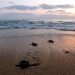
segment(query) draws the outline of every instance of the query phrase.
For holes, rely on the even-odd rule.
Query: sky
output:
[[[75,19],[75,0],[0,0],[0,19]]]

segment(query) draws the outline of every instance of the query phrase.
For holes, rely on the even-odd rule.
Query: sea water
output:
[[[75,20],[74,19],[72,20],[73,19],[69,20],[68,19],[62,20],[61,19],[59,20],[52,19],[54,20],[51,19],[49,20],[50,19],[46,20],[48,19],[44,20],[26,20],[22,19],[24,20],[0,20],[0,29],[55,29],[60,30],[71,31],[75,31]]]

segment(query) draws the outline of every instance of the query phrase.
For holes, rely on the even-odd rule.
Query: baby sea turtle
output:
[[[30,64],[28,63],[30,62],[23,60],[17,65],[14,65],[21,68],[22,69],[32,66],[38,66],[39,64],[40,63]]]
[[[31,43],[33,44],[29,44],[36,47],[38,44],[33,42]]]
[[[29,63],[28,61],[23,60],[17,65],[14,66],[21,67],[23,69],[27,67],[28,67]]]
[[[49,43],[54,43],[54,41],[52,40],[48,40]]]

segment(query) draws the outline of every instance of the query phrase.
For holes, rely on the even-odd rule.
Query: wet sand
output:
[[[69,31],[61,31],[45,29],[33,29],[27,30],[21,29],[23,30],[19,29],[13,29],[11,30],[0,30],[0,75],[75,75],[75,32]],[[15,66],[17,63],[18,65],[21,60],[24,60],[29,61],[30,64],[38,63],[41,64],[37,66],[33,66],[23,69],[22,69],[19,67]],[[31,45],[29,45],[33,42],[37,43],[39,44],[35,47]],[[55,42],[53,43],[46,42],[49,40],[53,40]],[[67,51],[69,52],[66,52]]]

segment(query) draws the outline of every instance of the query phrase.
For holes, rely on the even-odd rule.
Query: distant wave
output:
[[[73,21],[49,21],[45,20],[47,21],[43,20],[45,21],[41,20],[0,20],[0,29],[55,29],[59,30],[57,29],[62,30],[68,31],[66,30],[71,31],[75,31],[75,22]]]

